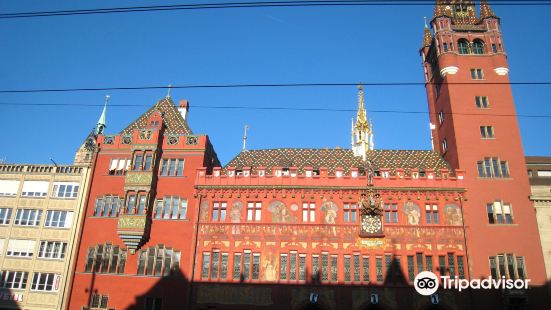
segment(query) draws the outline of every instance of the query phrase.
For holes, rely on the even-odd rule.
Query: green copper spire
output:
[[[96,135],[102,134],[104,129],[105,127],[106,129],[106,110],[107,104],[110,98],[109,94],[108,96],[107,94],[103,109],[102,113],[97,123],[96,128]]]

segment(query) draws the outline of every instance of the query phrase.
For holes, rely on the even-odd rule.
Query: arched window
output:
[[[462,39],[458,41],[458,44],[459,54],[469,54],[469,44],[467,40],[463,39]]]
[[[478,40],[478,39],[473,42],[473,53],[476,54],[481,55],[479,54],[484,54],[484,43],[482,40]]]

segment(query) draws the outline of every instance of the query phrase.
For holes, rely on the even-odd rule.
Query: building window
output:
[[[145,310],[161,310],[162,308],[162,298],[154,297],[146,297],[145,308]]]
[[[320,279],[320,269],[319,265],[320,261],[319,259],[319,255],[312,255],[312,279],[316,281]]]
[[[85,268],[85,272],[108,273],[116,273],[120,274],[124,273],[127,254],[125,249],[122,249],[109,243],[104,244],[100,244],[94,247],[89,247]]]
[[[441,110],[438,114],[438,118],[439,124],[443,124],[445,116],[444,112],[442,111]]]
[[[382,283],[383,281],[383,270],[382,261],[382,257],[376,257],[376,279],[377,283]]]
[[[408,281],[412,283],[414,280],[416,274],[415,273],[414,260],[414,256],[408,255],[407,257],[407,261],[408,267],[407,265],[408,271]]]
[[[484,79],[483,72],[483,70],[481,69],[472,69],[470,70],[471,74],[471,78],[474,80],[480,80]]]
[[[333,282],[337,282],[338,280],[338,256],[336,255],[331,255],[331,281]]]
[[[306,279],[306,254],[300,254],[299,257],[299,280],[301,281],[305,281]]]
[[[488,97],[484,96],[475,96],[475,101],[477,108],[484,109],[488,109],[489,107],[489,102]]]
[[[448,145],[447,140],[445,137],[442,142],[442,151],[443,153],[447,152],[448,148]]]
[[[475,40],[474,39],[473,46],[473,53],[479,55],[483,54],[485,53],[484,48],[484,42],[481,40],[477,40],[479,39]]]
[[[141,250],[138,257],[138,266],[137,273],[138,275],[159,276],[167,276],[179,271],[181,253],[179,251],[175,251],[171,248],[166,248],[162,245],[158,245],[156,246]]]
[[[94,216],[99,217],[117,217],[120,211],[121,201],[122,203],[121,197],[108,195],[106,196],[96,198],[94,210]]]
[[[483,139],[493,139],[494,137],[494,130],[493,126],[480,126],[480,130],[481,136]]]
[[[12,197],[17,195],[19,188],[20,181],[16,180],[0,180],[0,196],[5,196]]]
[[[425,258],[426,266],[426,270],[429,271],[433,272],[433,263],[432,256],[426,256]]]
[[[154,216],[155,219],[186,219],[187,213],[187,200],[176,196],[168,196],[163,199],[156,201]]]
[[[289,255],[289,280],[293,280],[293,281],[297,280],[297,257],[298,259],[297,252],[295,251],[291,251]]]
[[[306,254],[299,254],[295,251],[290,251],[289,255],[286,253],[280,254],[280,263],[285,263],[285,265],[280,265],[280,279],[283,280],[298,281],[296,280],[305,281],[306,279]]]
[[[454,278],[456,274],[455,262],[455,258],[453,253],[448,253],[448,264],[450,276],[452,278]]]
[[[253,253],[249,250],[244,250],[244,253],[234,253],[233,279],[238,280],[249,281],[250,279],[255,280],[259,280],[259,277],[261,262],[259,253]]]
[[[344,258],[343,262],[344,264],[343,268],[344,270],[344,281],[347,282],[351,282],[351,258],[349,255],[345,255]]]
[[[183,176],[184,160],[185,159],[176,159],[172,158],[170,159],[163,159],[162,162],[160,175],[163,176]]]
[[[9,224],[11,220],[12,210],[11,208],[0,208],[0,225],[7,225]]]
[[[64,259],[66,254],[67,244],[66,242],[52,241],[41,241],[38,256],[38,258],[51,259]]]
[[[488,178],[508,178],[509,176],[508,165],[506,161],[501,161],[497,158],[486,158],[482,161],[477,162],[479,177]]]
[[[7,249],[6,256],[23,257],[32,257],[34,253],[35,247],[36,242],[33,240],[21,240],[11,239],[8,243]]]
[[[496,44],[492,44],[492,51],[493,53],[497,53],[498,52]]]
[[[60,280],[61,276],[53,273],[46,273],[34,272],[31,288],[32,291],[58,291]]]
[[[329,261],[328,263],[329,258],[328,253],[322,253],[321,264],[321,281],[325,281],[325,282],[329,280],[329,266],[328,268]]]
[[[73,216],[74,212],[64,211],[47,211],[47,213],[46,220],[44,225],[45,227],[66,228],[70,228],[72,223]]]
[[[108,309],[108,296],[106,295],[92,294],[92,295],[90,303],[90,309]]]
[[[303,203],[302,214],[302,218],[303,222],[308,223],[308,222],[313,223],[315,222],[315,203]]]
[[[438,207],[437,205],[426,205],[425,208],[425,214],[426,224],[439,224]]]
[[[248,202],[247,209],[247,221],[260,221],[261,219],[261,214],[262,204],[259,202]]]
[[[398,208],[397,204],[386,204],[384,205],[385,223],[398,223]]]
[[[457,265],[459,277],[461,279],[465,279],[465,275],[464,260],[463,256],[457,256]]]
[[[356,223],[357,221],[357,205],[355,204],[344,204],[343,212],[344,220],[345,223]]]
[[[49,182],[47,181],[24,181],[23,187],[22,191],[21,196],[26,197],[43,197],[47,196],[49,186]]]
[[[498,254],[497,256],[492,256],[489,258],[490,264],[490,271],[493,279],[498,279],[503,276],[507,279],[519,280],[517,279],[526,279],[525,263],[524,258],[520,256],[516,256],[510,253],[506,253],[502,254]]]
[[[367,283],[370,282],[370,267],[369,256],[363,256],[362,258],[363,276],[363,281]]]
[[[108,174],[111,175],[117,175],[115,176],[125,175],[126,173],[129,169],[131,164],[131,160],[126,158],[123,159],[119,158],[115,158],[110,160],[110,162]]]
[[[240,280],[242,275],[241,274],[241,269],[242,253],[234,253],[233,268],[233,280]]]
[[[226,218],[227,207],[227,203],[225,202],[214,202],[212,212],[212,221],[215,222],[225,222]]]
[[[487,208],[488,220],[490,224],[513,224],[513,220],[511,206],[509,203],[504,203],[500,201],[495,201],[495,202],[487,204]]]
[[[139,153],[134,156],[133,172],[134,171],[138,171],[142,170],[143,160],[143,154],[141,153]]]
[[[467,40],[463,39],[462,39],[458,41],[458,44],[459,54],[469,54],[469,44]]]
[[[440,276],[444,276],[447,274],[446,261],[446,256],[442,256],[442,255],[438,257],[439,268],[438,269],[440,273]]]
[[[16,212],[15,220],[14,221],[14,225],[25,226],[38,226],[41,220],[42,210],[30,209],[18,209]]]
[[[144,192],[139,192],[137,193],[133,192],[129,192],[127,195],[127,200],[125,212],[127,214],[145,214],[148,197],[148,194]]]
[[[448,49],[448,45],[445,41],[443,44],[443,48],[444,52],[448,52],[449,48]]]
[[[25,289],[27,284],[28,272],[16,271],[12,271],[2,270],[0,273],[0,287],[10,289]]]
[[[77,183],[55,182],[54,181],[52,197],[57,198],[76,198],[78,194],[79,186],[78,182]]]
[[[212,254],[208,252],[203,253],[202,276],[200,276],[204,279],[209,279],[209,270],[210,272],[210,279],[226,279],[227,275],[228,261],[228,253],[220,253],[219,250],[213,250]]]

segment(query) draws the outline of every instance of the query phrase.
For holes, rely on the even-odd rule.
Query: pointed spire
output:
[[[427,47],[431,45],[432,41],[432,35],[428,26],[427,21],[427,17],[424,17],[424,32],[423,43],[423,47]]]
[[[172,87],[172,86],[170,83],[167,88],[168,90],[167,89],[167,94],[166,98],[169,99],[167,98],[171,98],[170,94]]]
[[[106,129],[106,108],[109,101],[110,97],[109,95],[106,95],[106,99],[104,105],[102,113],[99,118],[96,127],[96,135],[102,134],[104,129],[105,127]]]
[[[480,19],[483,19],[491,17],[496,17],[495,13],[492,10],[487,0],[481,0],[480,9]]]
[[[367,119],[366,112],[364,106],[364,96],[363,85],[360,81],[360,83],[358,87],[358,104],[357,119],[356,126],[362,126],[367,125]]]

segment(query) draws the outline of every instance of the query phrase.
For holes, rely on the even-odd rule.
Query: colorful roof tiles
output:
[[[251,150],[241,152],[225,166],[225,170],[229,167],[234,167],[239,169],[245,167],[251,167],[254,174],[257,167],[265,167],[267,173],[271,173],[272,167],[298,167],[299,173],[303,173],[305,167],[311,167],[315,169],[322,168],[327,168],[329,174],[334,174],[336,169],[340,167],[344,169],[345,174],[349,174],[352,168],[361,168],[365,165],[360,157],[355,157],[352,150],[346,149],[300,149],[285,148],[281,149]],[[421,170],[432,169],[439,175],[440,169],[447,169],[451,171],[449,164],[443,159],[439,153],[433,151],[415,150],[374,150],[368,151],[367,159],[371,161],[374,170],[385,168],[390,169],[390,173],[394,174],[396,169],[403,168],[407,174],[413,169],[417,169]]]
[[[134,130],[147,128],[149,116],[156,111],[160,111],[161,114],[166,127],[165,133],[174,134],[193,134],[191,130],[169,96],[160,100],[153,106],[132,123],[123,130],[122,129],[121,134],[131,134]]]

